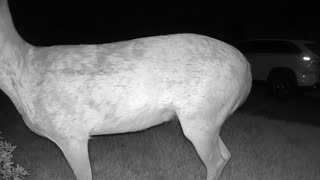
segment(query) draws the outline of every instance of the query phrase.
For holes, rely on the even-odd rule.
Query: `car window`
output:
[[[246,54],[249,53],[276,53],[292,54],[298,54],[302,52],[301,49],[294,44],[289,42],[283,41],[248,41],[250,42],[239,43],[237,46],[238,49],[242,52]]]
[[[306,44],[305,44],[308,49],[317,55],[320,56],[320,44],[316,43],[308,43]]]

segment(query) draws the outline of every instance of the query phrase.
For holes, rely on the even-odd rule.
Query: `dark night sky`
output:
[[[289,1],[253,1],[249,2],[243,1],[236,3],[229,1],[210,1],[213,3],[199,3],[202,1],[194,1],[191,3],[166,3],[159,1],[150,1],[147,3],[136,1],[128,4],[124,1],[117,3],[110,3],[112,1],[103,1],[108,3],[98,3],[95,1],[88,2],[76,1],[68,1],[69,4],[63,3],[64,1],[29,1],[13,0],[9,1],[15,24],[20,34],[29,42],[36,45],[77,44],[96,43],[100,43],[131,39],[146,36],[174,33],[189,32],[207,35],[230,43],[249,38],[283,38],[320,40],[320,13],[314,8],[314,4],[308,3],[305,1],[299,1],[297,5]]]

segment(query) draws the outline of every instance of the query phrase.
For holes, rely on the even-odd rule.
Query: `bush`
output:
[[[14,165],[14,162],[12,162],[13,154],[12,154],[16,147],[17,146],[12,146],[9,142],[5,141],[3,141],[3,137],[0,136],[0,179],[3,180],[19,180],[26,179],[23,177],[30,174],[22,167],[21,167],[18,163],[16,167],[12,166]],[[1,131],[0,133],[1,135]]]

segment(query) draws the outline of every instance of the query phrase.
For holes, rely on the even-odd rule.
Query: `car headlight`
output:
[[[306,61],[310,61],[311,59],[311,58],[307,56],[303,56],[303,60]]]

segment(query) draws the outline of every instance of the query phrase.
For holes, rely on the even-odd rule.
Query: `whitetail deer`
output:
[[[142,130],[169,120],[172,116],[177,115],[185,135],[193,144],[207,169],[207,180],[214,180],[218,177],[231,155],[220,137],[219,132],[221,126],[225,120],[246,98],[251,88],[251,77],[250,66],[244,57],[238,50],[223,42],[205,36],[193,34],[179,34],[136,39],[128,41],[98,45],[85,45],[42,47],[35,47],[27,43],[19,36],[14,27],[6,0],[0,0],[0,88],[9,96],[22,116],[26,124],[32,131],[53,141],[60,147],[78,180],[92,180],[92,175],[88,152],[88,139],[93,135],[120,133]]]

